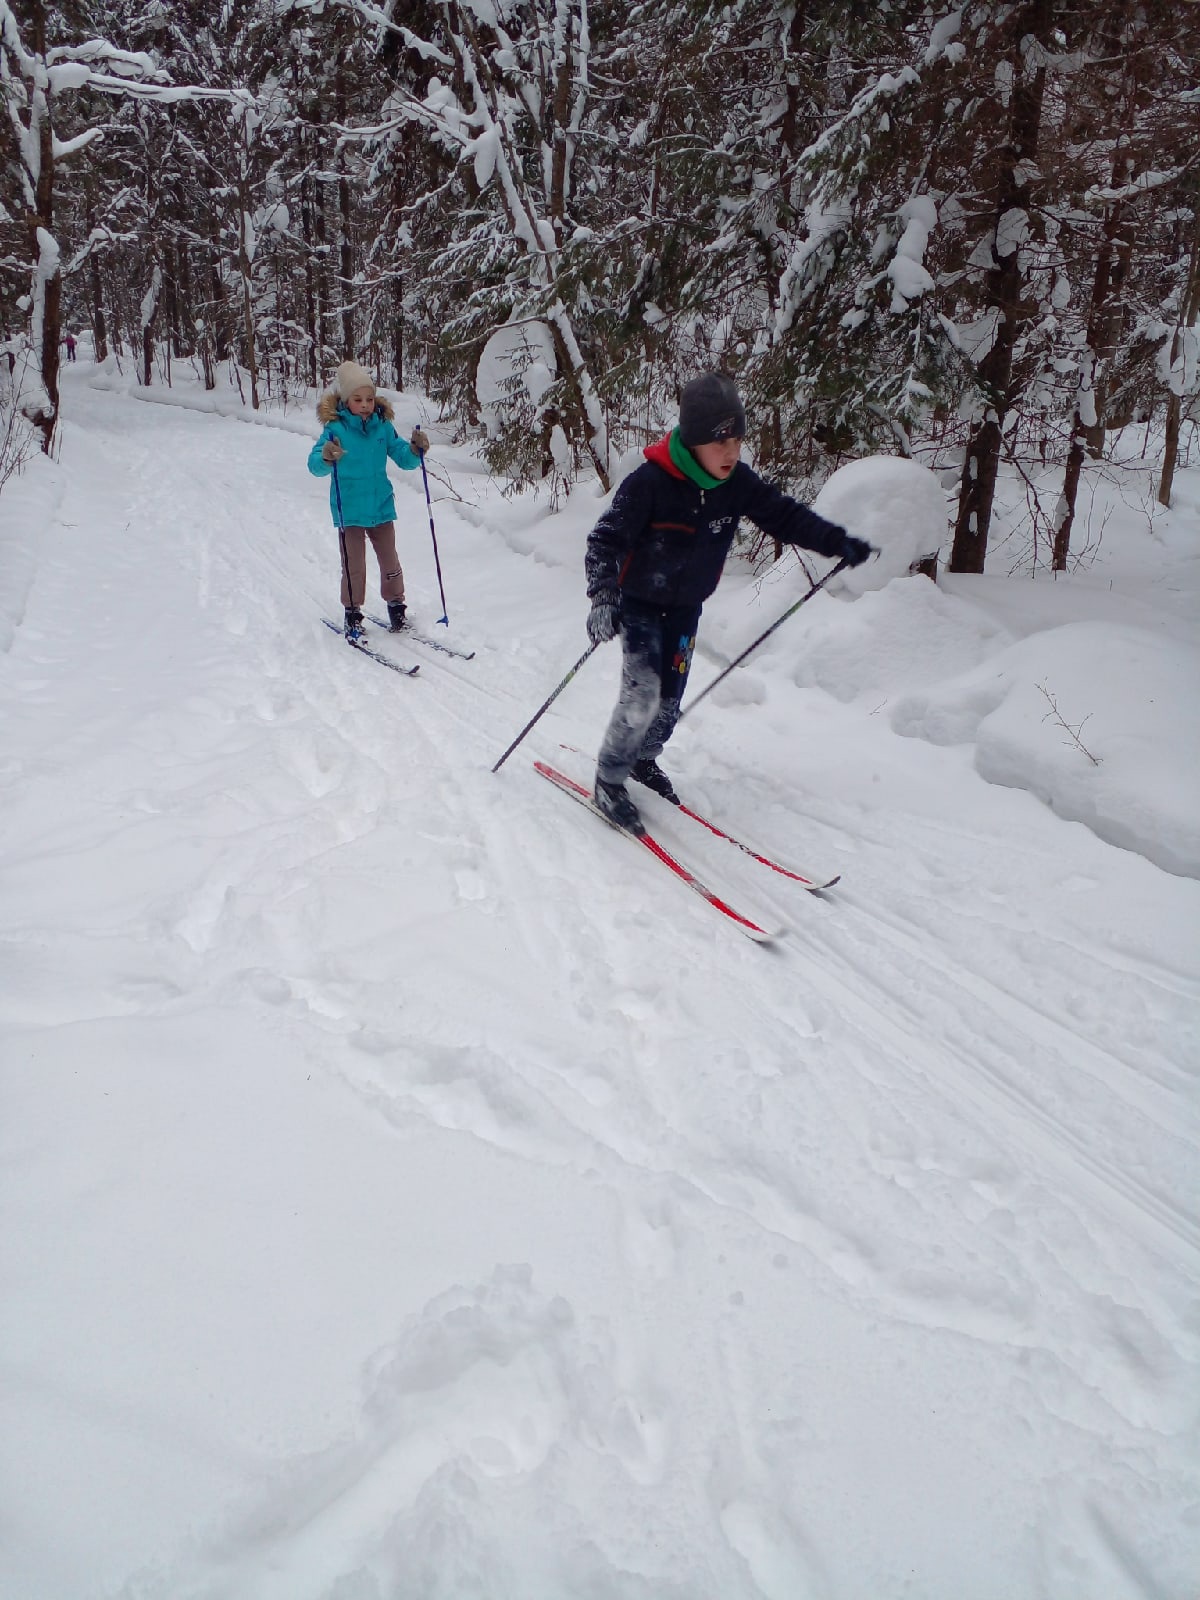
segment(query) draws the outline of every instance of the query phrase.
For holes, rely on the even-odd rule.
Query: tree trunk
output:
[[[259,410],[258,365],[253,305],[252,263],[247,244],[247,235],[250,224],[249,197],[244,192],[240,195],[238,266],[241,282],[244,359],[250,377],[252,409]]]
[[[94,354],[97,364],[107,360],[108,352],[107,330],[102,295],[102,279],[98,254],[93,252],[89,262],[92,308],[92,323]]]
[[[332,276],[330,268],[326,211],[326,184],[317,181],[314,195],[314,226],[316,267],[315,278],[316,297],[317,365],[322,377],[317,381],[324,381],[324,375],[329,364],[328,337],[332,327],[333,305]]]
[[[353,250],[350,229],[350,184],[344,175],[339,178],[338,187],[340,230],[339,258],[342,337],[342,349],[345,359],[352,359],[355,354],[353,293]]]
[[[1107,379],[1105,371],[1117,348],[1123,314],[1123,303],[1120,292],[1127,278],[1133,245],[1133,227],[1124,218],[1124,208],[1116,203],[1105,218],[1103,241],[1095,272],[1089,320],[1088,341],[1095,363],[1093,374],[1093,420],[1083,425],[1083,433],[1090,454],[1096,459],[1102,454],[1104,445]]]
[[[393,347],[394,379],[397,390],[404,390],[404,361],[405,355],[403,305],[403,279],[397,275],[393,289],[395,309],[393,321]]]
[[[211,225],[210,272],[211,313],[208,319],[214,356],[217,362],[223,362],[228,359],[230,331],[226,303],[226,293],[221,274],[221,253],[218,225],[214,215]]]
[[[57,244],[52,235],[55,169],[54,139],[50,99],[41,84],[29,84],[32,117],[37,115],[39,153],[33,212],[27,213],[27,231],[32,274],[31,297],[31,340],[48,404],[33,421],[42,435],[42,452],[50,454],[59,411],[59,375],[61,328],[61,271]],[[46,47],[45,9],[42,0],[30,0],[29,21],[32,51],[39,63],[44,62]]]
[[[1170,506],[1174,475],[1177,463],[1182,414],[1182,396],[1172,388],[1168,397],[1163,464],[1157,496],[1158,503],[1166,507]],[[1171,361],[1173,368],[1181,352],[1184,329],[1194,327],[1200,314],[1200,216],[1197,216],[1197,232],[1193,235],[1183,313],[1172,340]]]
[[[157,318],[161,293],[162,275],[160,267],[155,263],[152,269],[151,285],[142,306],[141,336],[142,354],[142,382],[145,387],[150,387],[152,382],[154,342],[154,326]]]
[[[339,233],[339,293],[341,324],[341,348],[343,359],[355,359],[352,283],[354,262],[351,229],[350,185],[345,170],[345,157],[343,149],[339,145],[336,156]],[[336,120],[344,125],[348,115],[348,98],[345,74],[339,65],[334,82]]]
[[[983,573],[985,565],[987,544],[1002,443],[1001,422],[993,410],[984,422],[973,429],[968,444],[961,483],[950,566],[952,572]],[[1011,361],[1011,341],[1007,355]]]
[[[171,360],[181,358],[180,317],[178,278],[179,247],[174,243],[169,243],[165,252],[166,265],[165,286],[167,333],[167,381],[170,386]]]
[[[1085,434],[1077,413],[1069,447],[1060,502],[1055,514],[1055,530],[1052,557],[1052,570],[1065,572],[1085,452]]]
[[[306,175],[300,182],[300,204],[301,234],[304,252],[303,263],[303,293],[308,344],[308,373],[310,386],[315,389],[319,381],[318,356],[320,341],[313,257],[314,244],[312,192],[312,179]]]
[[[986,305],[998,311],[997,338],[978,370],[986,408],[984,418],[971,430],[964,463],[950,564],[951,572],[983,573],[1003,437],[1003,426],[1009,405],[1014,353],[1021,326],[1029,314],[1023,303],[1020,249],[1009,239],[1002,255],[1001,224],[1010,212],[1031,210],[1031,170],[1037,156],[1046,73],[1043,64],[1027,75],[1021,59],[1020,41],[1029,34],[1046,43],[1053,18],[1052,0],[1032,0],[1013,21],[1016,60],[1009,141],[998,154],[996,222],[993,231],[993,252],[999,263],[988,273]]]
[[[94,358],[98,365],[106,360],[108,353],[107,327],[103,304],[103,283],[98,252],[93,248],[88,259],[88,276],[90,307],[90,316],[93,340]],[[87,191],[87,204],[85,216],[89,237],[93,234],[96,225],[95,192],[93,184],[89,181]]]

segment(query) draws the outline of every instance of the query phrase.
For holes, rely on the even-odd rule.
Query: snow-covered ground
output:
[[[599,502],[581,492],[563,513],[501,497],[472,456],[433,431],[437,527],[453,634],[478,649],[470,664],[428,654],[411,682],[357,657],[319,623],[337,600],[337,554],[321,485],[306,474],[307,414],[263,425],[136,397],[82,362],[67,371],[61,463],[36,462],[0,498],[1,870],[0,1596],[13,1600],[1192,1600],[1200,1571],[1197,834],[1195,642],[1200,472],[1180,474],[1176,509],[1152,523],[1099,472],[1108,525],[1095,563],[1058,584],[1002,576],[819,596],[682,724],[666,764],[690,799],[763,848],[843,877],[826,898],[808,896],[676,817],[688,858],[791,928],[779,946],[759,948],[532,772],[534,755],[586,765],[615,694],[616,648],[598,653],[498,776],[490,766],[584,647],[581,547]],[[694,681],[699,687],[804,589],[792,562],[760,579],[733,568],[706,613]],[[430,625],[440,610],[419,474],[395,475],[412,611]]]

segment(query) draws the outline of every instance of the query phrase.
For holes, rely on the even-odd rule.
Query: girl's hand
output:
[[[410,441],[412,448],[423,454],[428,451],[430,444],[428,436],[418,427],[414,429]]]
[[[337,438],[331,438],[323,445],[321,453],[321,459],[328,464],[336,464],[345,454],[344,448]]]

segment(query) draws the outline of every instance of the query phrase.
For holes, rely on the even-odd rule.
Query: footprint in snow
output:
[[[460,898],[465,901],[476,902],[486,898],[487,890],[483,879],[479,873],[472,868],[456,869],[455,880]]]

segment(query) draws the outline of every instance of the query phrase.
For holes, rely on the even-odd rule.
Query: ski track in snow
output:
[[[859,762],[953,763],[837,707],[849,799],[797,750],[766,737],[740,766],[745,729],[723,708],[679,733],[677,757],[737,833],[845,878],[825,900],[778,884],[697,828],[676,833],[690,865],[740,886],[793,930],[777,949],[757,949],[528,770],[563,737],[594,745],[608,711],[610,663],[573,687],[497,778],[489,766],[580,649],[584,609],[574,569],[537,566],[441,501],[438,521],[452,614],[479,653],[469,665],[387,639],[379,647],[422,668],[410,683],[353,656],[319,625],[336,599],[336,546],[297,437],[93,392],[72,372],[61,506],[47,529],[0,683],[6,714],[5,962],[12,1101],[35,1121],[4,1144],[17,1170],[37,1172],[54,1129],[21,1068],[39,1060],[64,1097],[95,1067],[94,1127],[148,1099],[144,1134],[170,1154],[188,1116],[235,1119],[269,1170],[292,1159],[269,1142],[301,1088],[401,1167],[438,1159],[477,1173],[481,1236],[536,1194],[525,1263],[409,1268],[364,1241],[384,1304],[393,1332],[349,1340],[328,1412],[260,1431],[152,1394],[139,1418],[137,1365],[104,1379],[105,1318],[85,1359],[65,1328],[45,1354],[19,1336],[3,1359],[27,1429],[85,1425],[89,1455],[186,1481],[186,1462],[211,1456],[211,1473],[141,1529],[102,1491],[94,1526],[116,1521],[101,1563],[81,1532],[54,1559],[27,1533],[0,1591],[113,1597],[585,1596],[629,1600],[935,1595],[1179,1597],[1200,1542],[1176,1517],[1194,1495],[1197,1360],[1194,1075],[1197,984],[1180,939],[1196,889],[1061,823],[1020,793],[989,790],[979,829],[853,785]],[[118,1162],[56,1160],[62,1206],[154,1206]],[[435,616],[419,474],[397,478],[402,550],[413,608]],[[68,1261],[63,1282],[85,1318],[105,1291]],[[336,1238],[312,1257],[319,1273],[353,1247]],[[247,1179],[215,1157],[231,1193]],[[36,1482],[19,1501],[35,1529]]]

